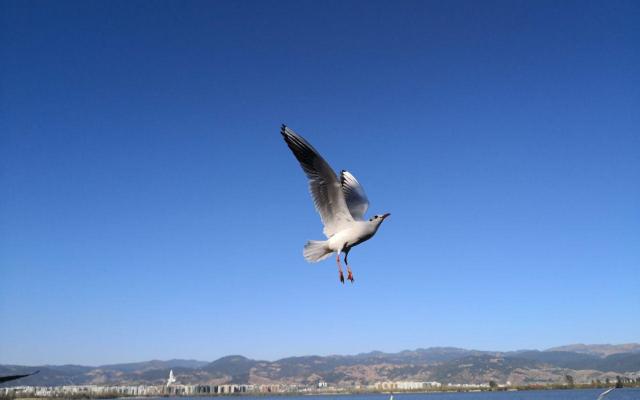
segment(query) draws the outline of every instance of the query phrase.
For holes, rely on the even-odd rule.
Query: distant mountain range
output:
[[[106,365],[97,367],[74,365],[54,365],[32,366],[0,365],[0,376],[27,373],[37,369],[41,372],[16,382],[7,383],[3,386],[26,385],[49,386],[75,384],[95,384],[99,385],[122,384],[163,384],[172,368],[179,383],[192,384],[200,383],[217,384],[229,383],[246,384],[264,384],[281,383],[314,384],[321,381],[344,386],[371,384],[378,381],[438,381],[444,383],[485,383],[491,380],[516,384],[552,383],[563,382],[567,374],[572,375],[577,383],[609,379],[614,380],[617,375],[623,375],[635,379],[640,378],[640,344],[631,343],[618,345],[588,345],[580,344],[557,347],[543,351],[525,350],[506,352],[481,351],[447,347],[437,347],[403,351],[396,353],[373,352],[354,355],[310,356],[284,358],[276,361],[266,361],[254,360],[238,355],[224,357],[212,362],[176,359],[165,361],[156,360],[134,363]]]

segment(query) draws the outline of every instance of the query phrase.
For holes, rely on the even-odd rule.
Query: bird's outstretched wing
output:
[[[349,172],[345,170],[342,170],[340,178],[341,186],[348,208],[354,220],[364,220],[364,216],[369,206],[369,201],[363,188],[354,176]]]
[[[285,125],[282,125],[281,132],[285,141],[299,162],[309,180],[309,187],[316,209],[320,215],[324,226],[324,234],[329,238],[347,224],[354,221],[345,200],[341,186],[333,169],[307,141]]]
[[[17,375],[4,376],[0,376],[0,383],[2,383],[10,381],[19,379],[30,376],[41,372],[38,370],[32,373]]]

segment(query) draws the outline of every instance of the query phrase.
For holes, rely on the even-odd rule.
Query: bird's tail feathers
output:
[[[321,241],[311,240],[306,243],[304,247],[303,254],[305,258],[308,262],[318,262],[328,257],[332,252],[327,245],[327,241]]]

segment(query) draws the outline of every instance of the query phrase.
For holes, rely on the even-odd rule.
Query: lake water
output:
[[[583,389],[581,390],[551,390],[508,392],[449,393],[405,394],[394,394],[394,400],[596,400],[605,389]],[[343,395],[291,396],[252,396],[230,397],[228,399],[247,400],[251,399],[262,400],[388,400],[390,395],[380,394],[370,394],[366,395]],[[640,388],[615,389],[606,396],[604,400],[640,400]],[[203,397],[195,397],[191,398],[183,397],[181,399],[203,400]],[[217,397],[218,400],[226,397]]]

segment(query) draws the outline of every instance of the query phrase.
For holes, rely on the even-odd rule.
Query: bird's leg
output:
[[[339,252],[338,250],[336,259],[339,272],[339,278],[342,284],[343,283],[344,285],[344,277],[340,261],[340,250]]]
[[[347,268],[348,275],[347,279],[351,281],[352,284],[354,281],[353,275],[350,267],[348,263],[348,251],[349,253],[348,249],[345,253],[345,259],[344,257],[345,264]]]

